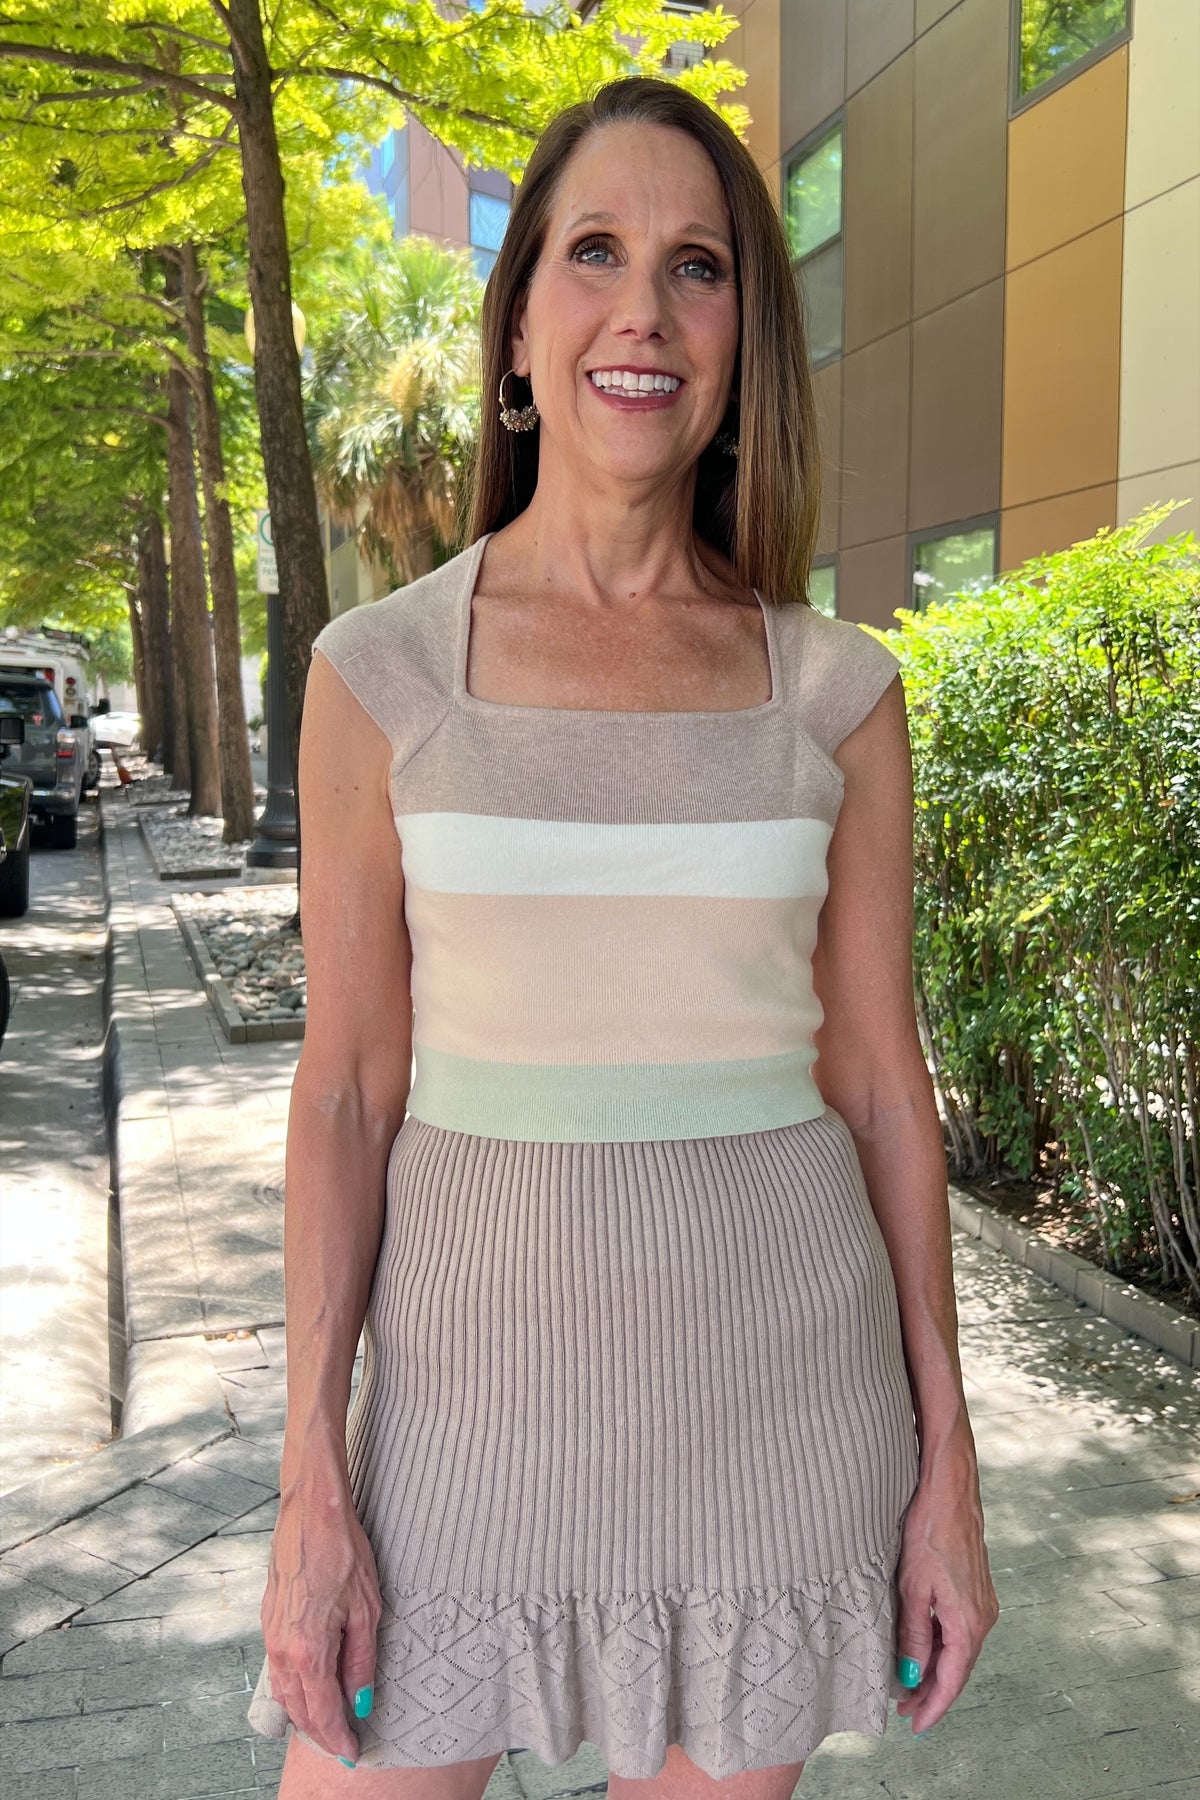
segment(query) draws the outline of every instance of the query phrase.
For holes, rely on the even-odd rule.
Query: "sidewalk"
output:
[[[229,1044],[211,1018],[167,901],[121,795],[104,796],[114,944],[114,1012],[119,1040],[120,1172],[131,1379],[125,1440],[0,1501],[0,1764],[24,1800],[175,1800],[276,1790],[284,1746],[253,1735],[244,1716],[263,1653],[258,1618],[275,1512],[284,1402],[280,1181],[295,1043]],[[798,1793],[808,1800],[1059,1800],[1060,1796],[1200,1800],[1200,1517],[1196,1377],[976,1239],[954,1232],[963,1364],[980,1457],[992,1571],[1003,1611],[966,1690],[948,1716],[919,1742],[894,1715],[882,1742],[842,1734],[813,1754]],[[492,1800],[604,1792],[603,1760],[588,1746],[566,1767],[551,1771],[527,1751],[503,1760],[489,1790]]]

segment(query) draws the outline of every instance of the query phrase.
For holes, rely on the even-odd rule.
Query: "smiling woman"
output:
[[[358,1792],[382,1800],[478,1800],[508,1746],[565,1764],[587,1739],[604,1754],[612,1800],[698,1800],[729,1779],[738,1800],[786,1800],[809,1754],[833,1731],[884,1732],[891,1698],[928,1727],[959,1692],[994,1614],[973,1451],[955,1354],[944,1153],[912,1002],[910,765],[897,659],[883,643],[804,599],[815,538],[817,445],[802,319],[780,219],[749,153],[708,108],[669,82],[617,81],[552,123],[533,155],[484,299],[483,386],[499,400],[482,427],[465,547],[429,575],[333,621],[316,639],[300,752],[309,1020],[289,1118],[285,1259],[290,1401],[252,1725],[290,1742],[280,1800]],[[363,1379],[347,1422],[348,1378],[363,1327]]]

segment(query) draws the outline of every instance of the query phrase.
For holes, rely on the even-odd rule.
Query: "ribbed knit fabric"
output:
[[[849,1129],[812,1082],[812,1034],[821,1020],[809,963],[843,783],[832,753],[897,672],[891,652],[856,627],[796,605],[765,608],[774,689],[766,705],[730,713],[601,713],[496,705],[466,693],[466,646],[483,539],[429,577],[327,626],[317,642],[394,743],[392,786],[412,943],[416,1082],[388,1165],[385,1228],[365,1321],[363,1377],[347,1429],[351,1483],[384,1595],[373,1715],[355,1724],[363,1767],[437,1767],[525,1745],[556,1765],[591,1741],[618,1775],[654,1775],[674,1742],[713,1777],[804,1759],[830,1731],[883,1732],[895,1682],[895,1573],[902,1518],[917,1481],[917,1448],[892,1272]],[[289,1728],[264,1662],[248,1716],[256,1731],[279,1737]]]

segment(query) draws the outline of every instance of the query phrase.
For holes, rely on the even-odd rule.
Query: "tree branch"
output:
[[[159,87],[188,95],[194,99],[221,106],[236,117],[238,110],[236,99],[216,91],[204,84],[233,85],[233,74],[229,72],[184,76],[146,64],[115,57],[59,49],[55,46],[12,42],[0,40],[0,58],[69,68],[81,73],[110,74],[134,79],[149,87]],[[84,88],[78,94],[61,98],[87,99],[94,96]]]

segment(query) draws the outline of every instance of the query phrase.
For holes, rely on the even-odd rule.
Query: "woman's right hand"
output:
[[[377,1627],[382,1608],[374,1555],[355,1511],[347,1477],[328,1473],[299,1479],[283,1489],[273,1538],[268,1578],[260,1614],[273,1697],[285,1708],[294,1726],[331,1754],[353,1764],[360,1749],[346,1715],[346,1706],[354,1713],[356,1696],[374,1684]]]

